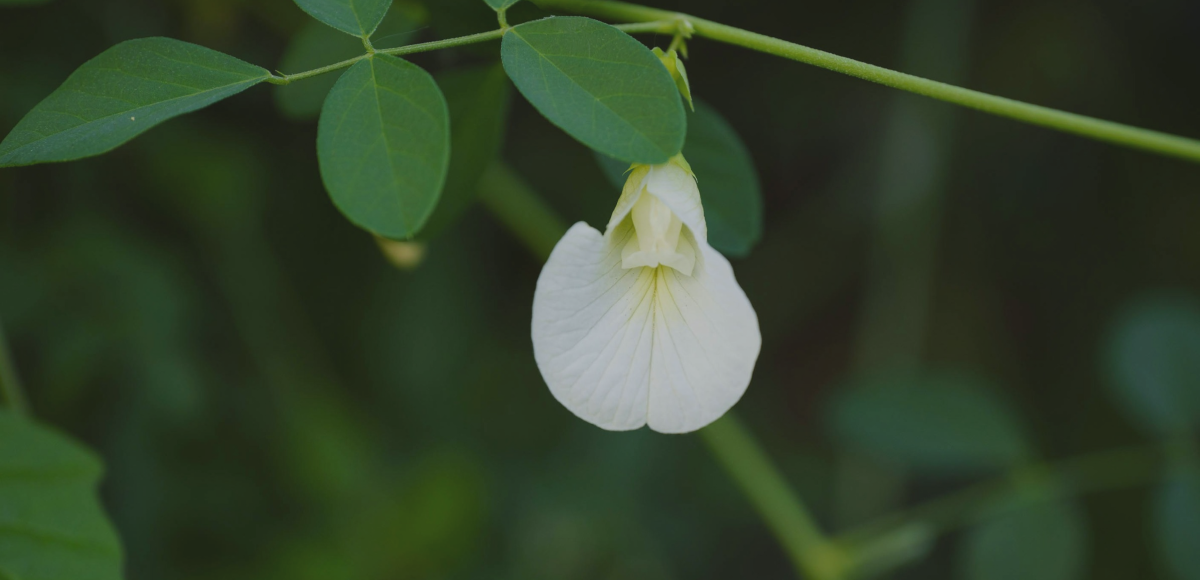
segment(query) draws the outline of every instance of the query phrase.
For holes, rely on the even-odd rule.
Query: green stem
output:
[[[286,85],[292,82],[316,76],[337,70],[347,68],[369,56],[367,53],[356,57],[311,70],[293,74],[285,74],[282,76],[273,76],[268,79],[268,83],[279,85]]]
[[[641,22],[632,23],[618,24],[615,27],[629,34],[640,33],[652,33],[673,34],[677,31],[678,25],[678,20],[665,20],[661,21]]]
[[[843,552],[826,539],[800,499],[792,491],[764,453],[744,427],[731,412],[699,432],[716,458],[743,491],[775,535],[799,571],[816,580],[832,580],[840,577],[848,561]],[[503,163],[495,163],[484,173],[479,186],[480,199],[503,225],[522,241],[537,256],[545,261],[567,228],[563,220],[557,216],[519,175]]]
[[[725,416],[701,430],[700,434],[718,461],[742,490],[787,552],[798,570],[814,579],[840,578],[849,561],[847,557],[828,541],[805,506],[789,487],[787,483],[733,412],[728,412]]]
[[[992,95],[891,70],[778,39],[685,14],[608,0],[534,0],[541,8],[563,10],[612,20],[639,21],[683,20],[691,23],[699,36],[802,62],[884,85],[1024,122],[1107,142],[1193,161],[1200,162],[1200,141],[1075,114]]]
[[[375,54],[382,54],[398,56],[455,47],[498,39],[502,37],[506,29],[495,30],[466,36],[375,51]],[[268,82],[278,85],[286,85],[292,82],[350,67],[359,61],[372,55],[364,54],[356,57],[315,69],[298,73],[269,77]]]
[[[398,56],[455,47],[500,39],[507,29],[497,29],[491,31],[454,38],[387,49],[377,51],[378,53]]]
[[[5,408],[17,415],[28,415],[28,408],[18,374],[10,354],[2,327],[0,327],[0,400]]]
[[[861,545],[908,524],[919,523],[927,525],[940,534],[975,522],[982,512],[1023,489],[1033,480],[1058,485],[1054,489],[1061,494],[1075,496],[1093,492],[1131,487],[1154,481],[1162,474],[1162,450],[1158,447],[1123,447],[1079,455],[1048,465],[1031,465],[996,479],[983,482],[887,516],[839,535],[839,541],[849,545]]]

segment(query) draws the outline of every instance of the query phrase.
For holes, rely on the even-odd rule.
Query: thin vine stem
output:
[[[0,327],[0,400],[5,408],[17,415],[28,415],[28,408],[19,377],[12,359],[2,327]]]
[[[613,26],[629,34],[642,33],[652,33],[675,34],[679,24],[678,20],[663,20],[659,21],[641,22],[618,24]]]
[[[1093,139],[1200,163],[1200,140],[1135,127],[1014,100],[927,79],[869,64],[790,42],[685,14],[611,0],[532,0],[542,8],[560,10],[613,20],[638,22],[672,20],[689,22],[699,36],[802,62],[869,81],[1016,120]]]
[[[430,51],[495,40],[501,38],[507,29],[502,28],[491,31],[448,39],[379,50],[362,54],[356,57],[315,69],[293,74],[274,75],[267,80],[271,83],[278,85],[286,85],[292,82],[347,68],[374,54],[383,54],[397,56]]]

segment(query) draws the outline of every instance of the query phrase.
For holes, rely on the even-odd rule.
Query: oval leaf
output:
[[[451,158],[446,182],[436,209],[422,230],[422,238],[435,236],[460,217],[475,199],[478,193],[477,185],[484,171],[498,156],[506,120],[510,93],[509,82],[502,68],[498,66],[453,71],[439,75],[436,79],[446,99],[451,121]]]
[[[515,26],[505,34],[501,45],[504,68],[521,93],[550,121],[589,147],[622,161],[653,164],[664,163],[682,149],[686,131],[686,121],[683,105],[670,74],[658,59],[641,43],[614,27],[583,17],[552,17]]]
[[[117,580],[121,578],[123,557],[119,541],[97,498],[96,487],[102,471],[100,463],[92,454],[60,434],[0,410],[0,530],[0,577],[27,580],[49,580],[57,578],[69,578],[81,580]]]
[[[1086,528],[1077,505],[1060,500],[1042,499],[1009,508],[994,518],[970,531],[966,539],[964,558],[964,577],[970,580],[1071,580],[1082,577],[1086,560]]]
[[[318,20],[336,29],[351,35],[362,37],[370,36],[381,23],[393,0],[295,0],[296,4],[307,13]]]
[[[82,65],[61,86],[26,115],[0,144],[0,167],[74,160],[107,152],[167,119],[199,109],[266,80],[270,75],[266,70],[213,50],[169,38],[149,38],[122,42]]]
[[[354,223],[380,236],[405,240],[418,232],[435,207],[446,176],[449,154],[449,123],[446,102],[432,77],[419,67],[395,57],[377,54],[352,66],[334,86],[324,105],[319,122],[317,145],[322,179],[335,204]]]
[[[929,472],[967,472],[1001,470],[1023,462],[1030,453],[1020,424],[1005,405],[976,379],[947,375],[932,375],[903,378],[891,377],[865,381],[841,393],[832,405],[832,426],[835,436],[842,444],[855,447],[884,459]]]
[[[1133,419],[1152,432],[1170,434],[1188,430],[1200,421],[1200,307],[1192,297],[1177,295],[1146,296],[1134,302],[1118,317],[1111,334],[1106,358],[1108,382],[1123,409],[1127,409]]]
[[[1200,504],[1200,471],[1194,467],[1181,467],[1166,481],[1156,499],[1156,526],[1158,531],[1162,557],[1173,577],[1179,580],[1200,580]]]
[[[761,237],[763,210],[761,189],[757,174],[748,150],[734,130],[714,108],[697,99],[695,103],[695,112],[688,115],[688,133],[682,152],[697,176],[708,229],[709,243],[724,254],[736,257],[745,257]],[[596,152],[597,160],[609,180],[619,189],[623,187],[629,164]]]

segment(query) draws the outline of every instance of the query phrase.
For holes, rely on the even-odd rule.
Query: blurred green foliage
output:
[[[282,116],[268,87],[156,128],[103,159],[0,171],[0,314],[36,416],[97,450],[108,466],[101,495],[125,546],[128,579],[236,578],[718,578],[791,574],[783,552],[694,438],[603,432],[572,417],[551,399],[533,364],[528,334],[531,296],[540,264],[484,213],[471,208],[430,242],[426,261],[412,273],[393,270],[368,236],[345,221],[327,199],[316,168],[315,123]],[[1167,479],[1159,485],[1102,491],[1070,504],[1040,486],[1022,503],[982,513],[961,535],[897,577],[1045,578],[1196,578],[1200,511],[1194,465],[1196,383],[1190,355],[1200,277],[1200,174],[1196,167],[971,113],[960,116],[949,161],[937,171],[945,189],[923,371],[915,374],[876,369],[891,384],[950,368],[977,379],[910,385],[930,390],[870,408],[866,420],[848,417],[845,400],[863,396],[851,370],[887,108],[894,92],[770,57],[696,39],[687,63],[692,89],[741,136],[761,180],[766,217],[761,243],[734,267],[761,319],[765,341],[754,383],[738,410],[798,491],[825,522],[833,521],[835,487],[847,432],[857,450],[881,440],[896,474],[935,462],[955,477],[913,477],[899,490],[904,506],[933,498],[1004,466],[1162,439],[1170,446]],[[989,92],[1186,135],[1200,136],[1199,83],[1185,74],[1200,43],[1200,6],[1186,0],[1134,4],[1069,0],[978,1],[966,59],[964,84]],[[0,130],[6,131],[82,63],[124,39],[163,35],[207,46],[267,68],[283,67],[311,21],[290,0],[55,0],[44,5],[0,7]],[[900,66],[900,22],[911,3],[864,0],[819,4],[700,0],[656,3],[886,66]],[[589,151],[514,98],[501,155],[566,219],[603,225],[617,195]],[[479,0],[397,4],[416,16],[391,34],[420,42],[490,29],[496,16]],[[496,43],[412,57],[439,78],[497,65],[500,47]],[[514,24],[543,15],[523,1],[510,9]],[[942,438],[934,406],[947,409],[954,432]]]

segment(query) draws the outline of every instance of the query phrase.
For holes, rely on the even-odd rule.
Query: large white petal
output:
[[[647,422],[652,429],[666,433],[692,432],[719,418],[739,400],[748,386],[761,346],[761,338],[756,313],[735,278],[731,266],[725,258],[706,244],[689,235],[685,239],[696,249],[696,261],[692,276],[686,276],[671,268],[657,268],[656,294],[650,393]]]
[[[556,399],[581,418],[609,430],[638,429],[646,423],[652,333],[653,277],[650,268],[622,269],[620,251],[634,230],[627,222],[605,237],[582,221],[572,227],[557,244],[540,275],[534,297],[532,331],[535,358],[543,377]]]
[[[648,423],[656,431],[679,433],[696,430],[724,414],[741,396],[749,382],[761,342],[756,315],[736,281],[727,260],[688,232],[682,240],[696,253],[696,264],[691,277],[668,267],[622,269],[621,252],[633,229],[626,220],[604,235],[581,222],[572,227],[556,247],[538,280],[533,309],[532,336],[537,364],[554,397],[576,415],[603,428],[613,430],[635,429]]]

